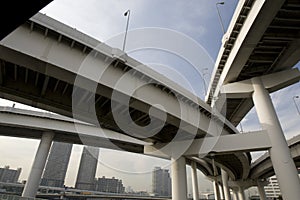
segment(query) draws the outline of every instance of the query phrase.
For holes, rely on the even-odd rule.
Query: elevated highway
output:
[[[55,114],[20,109],[9,107],[0,107],[0,135],[4,136],[24,138],[35,139],[41,139],[44,132],[53,132],[54,134],[53,141],[64,142],[68,143],[85,145],[111,149],[141,154],[145,154],[145,146],[151,146],[153,143],[148,143],[126,135],[106,129],[103,129],[91,124],[86,123],[59,115]],[[187,164],[191,164],[192,160],[197,160],[197,169],[207,176],[212,177],[214,176],[213,171],[213,167],[210,158],[198,158],[188,157]],[[228,170],[228,172],[233,178],[236,171]],[[234,169],[229,161],[230,170]]]
[[[227,31],[223,37],[223,43],[221,47],[216,61],[214,70],[206,97],[206,102],[211,105],[219,96],[223,85],[230,83],[251,79],[251,78],[291,69],[300,61],[300,35],[299,31],[300,21],[300,2],[296,0],[262,0],[258,1],[250,0],[244,0],[239,2],[237,8]],[[241,95],[238,97],[228,94],[227,93],[226,98],[227,105],[226,108],[226,118],[236,126],[240,122],[253,106],[251,95]],[[297,79],[291,82],[269,90],[271,92],[276,91],[290,84],[297,82]]]
[[[266,153],[263,155],[254,162],[251,166],[251,170],[250,175],[249,175],[251,179],[263,179],[268,178],[271,176],[275,175],[275,174],[272,163],[270,158],[269,153]],[[296,167],[300,168],[300,135],[298,135],[288,140],[288,144],[291,152],[291,154],[295,163]]]
[[[184,154],[195,139],[199,141],[194,144],[196,150],[200,149],[202,143],[208,138],[212,138],[207,146],[204,160],[199,158],[197,151],[182,158],[180,162],[185,164],[195,162],[197,167],[202,169],[206,175],[221,174],[220,170],[211,170],[213,163],[225,169],[233,180],[246,178],[250,171],[250,154],[240,151],[233,151],[220,155],[214,153],[213,160],[210,154],[219,137],[238,133],[235,127],[219,113],[216,109],[209,106],[192,93],[128,56],[118,49],[112,48],[78,31],[42,14],[37,14],[0,42],[0,97],[19,102],[83,121],[111,131],[123,134],[156,145],[154,149],[160,145],[159,151],[167,153],[169,158],[176,158]],[[57,138],[56,134],[43,134],[41,144],[44,150],[41,158],[45,159],[51,140]],[[175,187],[174,192],[184,190],[179,181],[175,181]],[[182,180],[186,179],[186,174],[183,170],[180,175]],[[40,169],[35,173],[40,173],[41,167],[39,160],[35,163]],[[180,196],[184,195],[187,191],[181,191]],[[34,191],[31,189],[25,189],[25,191]],[[176,159],[173,163],[178,164]]]
[[[244,0],[239,3],[229,28],[223,39],[223,43],[218,57],[206,100],[210,107],[192,93],[128,56],[121,51],[110,47],[44,15],[38,14],[21,26],[0,42],[0,92],[1,97],[61,114],[115,132],[152,144],[152,149],[159,149],[160,153],[165,154],[172,159],[173,199],[186,199],[186,176],[185,167],[186,161],[197,167],[203,159],[212,167],[209,173],[215,177],[222,172],[217,167],[222,168],[223,180],[227,179],[224,169],[232,180],[244,180],[249,178],[251,157],[246,151],[269,149],[273,165],[282,187],[284,198],[292,200],[300,196],[298,188],[299,180],[294,177],[296,170],[268,92],[273,92],[299,81],[300,74],[299,70],[290,70],[299,60],[299,2],[295,0]],[[36,180],[25,189],[25,195],[31,196],[35,193],[37,178],[41,172],[42,166],[52,141],[56,134],[45,132],[41,137],[41,142],[30,180]],[[255,104],[265,134],[256,134],[230,138],[239,135],[235,127]],[[225,96],[227,103],[223,117],[216,108],[221,96]],[[204,158],[199,158],[204,141],[210,141]],[[255,135],[263,139],[261,145],[254,144]],[[250,138],[251,144],[245,149],[246,143],[243,139]],[[239,187],[240,199],[244,199],[243,190]],[[287,187],[286,181],[293,181],[292,187]],[[212,138],[222,139],[220,144]],[[215,146],[219,147],[219,152],[214,151]],[[242,144],[238,149],[235,143]]]
[[[53,141],[65,142],[75,144],[81,144],[104,148],[119,150],[135,153],[144,154],[144,146],[148,146],[152,144],[115,132],[105,129],[101,129],[94,125],[86,123],[56,114],[52,114],[48,112],[40,112],[9,107],[0,107],[0,135],[4,136],[35,139],[41,139],[44,132],[54,132],[55,134]],[[246,179],[251,180],[258,180],[265,179],[275,174],[271,160],[268,153],[266,153],[250,165],[252,166],[250,172]],[[300,134],[288,141],[289,146],[292,156],[297,167],[300,167]],[[197,159],[197,169],[207,176],[213,179],[214,175],[213,168],[210,161],[204,158],[205,159]],[[121,195],[117,196],[104,194],[102,196],[96,195],[89,196],[83,195],[77,195],[69,194],[68,197],[81,198],[87,198],[114,197],[119,198],[124,197]],[[44,194],[40,194],[36,197],[48,198],[57,196],[58,195]],[[257,181],[250,181],[248,187],[257,185]],[[231,183],[239,180],[231,180],[229,185],[234,188],[236,186]],[[191,165],[191,160],[188,160],[188,164]],[[132,198],[138,198],[133,196]],[[146,199],[151,197],[145,197]]]
[[[50,113],[19,109],[10,107],[0,107],[0,135],[4,136],[34,139],[41,139],[44,132],[48,132],[49,131],[55,133],[53,141],[92,146],[106,148],[137,153],[143,153],[144,149],[144,145],[150,144],[134,138],[105,129],[102,129],[94,125],[86,123],[76,120],[59,115]]]
[[[220,99],[226,99],[226,105],[223,109],[223,114],[233,125],[237,126],[254,105],[255,106],[259,121],[263,130],[269,135],[271,146],[268,150],[272,161],[272,165],[277,176],[281,191],[284,199],[295,200],[299,198],[300,194],[300,183],[294,161],[287,143],[269,94],[293,84],[300,80],[300,73],[298,69],[293,67],[300,61],[300,51],[299,47],[300,37],[299,27],[300,23],[300,2],[296,0],[244,0],[239,2],[236,10],[228,29],[223,38],[221,47],[216,61],[214,70],[206,97],[206,102],[212,106],[217,103]],[[261,199],[266,199],[262,193]]]
[[[118,49],[114,49],[98,41],[44,15],[38,14],[26,23],[0,42],[1,71],[0,85],[1,97],[23,103],[84,121],[125,134],[136,134],[136,138],[144,135],[144,129],[140,130],[126,121],[116,122],[113,115],[116,113],[123,116],[127,121],[129,111],[134,122],[142,127],[147,126],[152,121],[160,125],[162,110],[156,104],[163,105],[167,112],[166,123],[158,133],[147,137],[147,141],[166,142],[171,141],[181,124],[182,136],[187,136],[199,138],[204,137],[207,133],[212,136],[217,135],[218,131],[213,129],[209,129],[210,124],[220,128],[224,126],[223,134],[232,134],[238,131],[222,116],[212,116],[212,109],[190,92],[175,83],[168,80],[160,74],[152,70],[131,58]],[[130,127],[127,132],[119,127],[124,124]],[[154,110],[152,114],[153,120],[148,114],[150,106]],[[131,101],[126,103],[126,99],[122,102],[121,98],[127,98]],[[122,85],[117,84],[122,77]],[[113,94],[117,96],[112,103]],[[189,110],[185,115],[184,110]],[[131,91],[133,87],[135,94]],[[126,84],[126,88],[121,87]]]

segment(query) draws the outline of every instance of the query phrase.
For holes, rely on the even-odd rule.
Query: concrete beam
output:
[[[246,189],[247,188],[249,188],[253,186],[257,186],[257,181],[255,180],[249,179],[247,180],[242,180],[232,181],[228,181],[228,184],[230,188],[235,188],[242,187]]]
[[[221,91],[221,93],[226,94],[226,97],[229,98],[250,98],[252,93],[253,93],[253,88],[252,83],[250,79],[246,80],[238,82],[230,83],[222,86]]]
[[[268,91],[269,93],[277,91],[283,88],[293,84],[299,81],[300,79],[300,72],[296,67],[295,69],[287,70],[262,76],[260,77],[263,83],[263,84]],[[254,90],[253,88],[251,79],[247,79],[247,80],[227,84],[222,86],[221,93],[226,94],[227,99],[228,98],[249,98],[251,97]]]
[[[228,186],[231,188],[236,188],[241,187],[245,189],[249,188],[253,186],[257,186],[259,184],[263,186],[266,186],[269,182],[265,180],[249,179],[245,179],[247,180],[238,180],[234,181],[230,180],[228,182]]]
[[[0,107],[0,135],[3,135],[13,137],[20,137],[24,138],[41,139],[43,131],[47,131],[50,130],[56,133],[55,137],[52,139],[55,141],[60,141],[69,143],[84,144],[92,146],[107,148],[118,150],[123,149],[132,152],[137,152],[142,153],[142,145],[148,144],[142,141],[111,130],[105,129],[69,118],[58,115],[33,111],[28,111],[20,109],[7,107]]]
[[[265,150],[269,149],[271,146],[269,139],[269,137],[265,131],[256,131],[258,132],[253,132],[242,134],[228,135],[224,135],[217,137],[209,137],[202,139],[195,139],[189,147],[184,154],[184,156],[194,156],[205,155],[211,152],[218,154],[224,154],[236,152],[247,152]],[[179,147],[186,145],[190,141],[180,141],[178,142],[173,142],[172,144],[158,143],[144,147],[144,153],[146,154],[164,158],[169,158],[173,154],[176,149],[180,149]]]

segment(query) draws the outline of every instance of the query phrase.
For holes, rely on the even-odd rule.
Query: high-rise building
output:
[[[267,199],[268,198],[278,198],[281,194],[281,193],[278,182],[276,176],[273,176],[268,179],[269,183],[269,184],[264,187]]]
[[[85,190],[94,190],[95,177],[99,153],[99,148],[84,146],[82,154],[80,164],[78,172],[77,177],[75,188]]]
[[[95,183],[95,189],[96,191],[112,193],[124,193],[125,189],[125,188],[122,183],[122,180],[116,179],[115,178],[115,177],[110,178],[106,178],[104,175],[102,178],[98,178]]]
[[[269,184],[264,187],[267,199],[268,198],[273,199],[277,198],[282,195],[281,192],[278,181],[276,176],[275,175],[273,176],[269,178],[268,177]],[[298,175],[300,179],[300,168],[297,168],[298,172]]]
[[[155,167],[152,174],[152,191],[155,195],[162,196],[171,196],[171,180],[169,170],[165,169],[161,169],[160,167]]]
[[[50,153],[48,157],[47,162],[41,181],[41,185],[45,186],[58,187],[63,187],[66,174],[69,162],[70,156],[72,149],[72,144],[65,143],[59,142],[53,142],[52,146],[51,147]]]
[[[16,169],[18,170],[10,169],[9,166],[5,166],[4,168],[0,168],[0,182],[13,183],[17,183],[18,180],[22,169],[20,168]]]

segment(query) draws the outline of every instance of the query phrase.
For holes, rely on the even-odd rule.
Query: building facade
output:
[[[171,180],[169,170],[165,169],[161,169],[160,167],[155,167],[152,174],[152,193],[158,196],[171,196]]]
[[[273,176],[268,179],[269,183],[269,184],[264,187],[266,195],[267,198],[269,199],[273,199],[277,198],[282,195],[280,189],[278,182],[278,181],[275,175]],[[300,179],[300,168],[297,168],[298,172],[298,175]]]
[[[269,184],[264,187],[267,199],[268,198],[278,198],[281,194],[281,193],[278,182],[276,176],[273,176],[268,179],[269,183]]]
[[[95,182],[95,190],[97,191],[111,193],[124,193],[125,191],[125,187],[123,185],[122,180],[116,179],[115,178],[115,177],[110,178],[106,178],[104,175],[102,178],[98,178]]]
[[[94,185],[97,166],[99,153],[99,148],[84,146],[82,154],[81,159],[76,181],[75,188],[85,190],[93,190],[95,189]]]
[[[50,153],[48,157],[47,162],[41,181],[40,185],[46,186],[57,187],[64,187],[64,183],[67,170],[69,162],[72,149],[72,144],[65,143],[59,142],[53,142],[52,146],[51,147]]]
[[[22,169],[20,168],[16,169],[16,170],[8,168],[10,167],[8,166],[3,167],[5,168],[0,168],[0,182],[11,183],[17,183]]]

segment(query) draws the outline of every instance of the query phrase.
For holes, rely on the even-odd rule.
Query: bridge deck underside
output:
[[[115,109],[115,112],[121,112],[127,107],[124,105],[119,105],[116,103],[112,106],[111,101],[109,98],[95,94],[78,87],[73,88],[73,85],[53,77],[50,77],[38,72],[1,60],[0,70],[1,68],[1,76],[0,89],[2,97],[18,101],[18,97],[23,99],[31,105],[46,109],[52,104],[53,109],[50,110],[56,110],[61,114],[72,117],[72,111],[78,108],[78,112],[83,113],[87,116],[92,116],[95,108],[98,122],[101,127],[116,131],[117,132],[123,132],[118,126],[114,120],[112,109]],[[155,136],[152,138],[158,141],[165,142],[171,141],[178,130],[175,125],[166,124],[159,133],[159,138]],[[148,114],[129,107],[129,111],[133,121],[141,126],[145,126],[150,123],[150,118]],[[98,88],[104,90],[107,88]],[[13,96],[17,98],[16,100]]]
[[[278,12],[258,43],[253,50],[248,60],[236,80],[231,80],[230,82],[246,80],[258,76],[260,76],[291,68],[299,61],[300,57],[298,47],[299,49],[300,33],[300,2],[296,0],[287,0]],[[252,99],[227,99],[227,110],[226,115],[227,119],[235,125],[237,125],[245,115],[253,106]],[[284,61],[290,59],[289,63]],[[297,51],[298,53],[294,54],[291,53]]]
[[[219,163],[222,163],[222,165],[234,173],[235,172],[237,172],[236,169],[245,169],[244,166],[240,160],[235,156],[230,155],[232,154],[222,154],[224,155],[219,155],[215,156],[215,161]],[[235,173],[234,176],[235,176],[237,180],[246,178],[244,175],[248,173],[242,173],[238,172],[240,173]],[[218,174],[221,174],[221,171],[219,171]],[[250,164],[249,162],[248,164]]]
[[[102,84],[98,84],[95,92],[74,85],[77,74],[71,72],[42,59],[35,58],[21,51],[15,50],[5,46],[0,46],[0,54],[2,59],[0,61],[0,97],[8,99],[71,117],[73,117],[74,111],[79,114],[75,118],[80,120],[99,125],[105,128],[121,133],[126,134],[117,124],[113,115],[113,111],[122,115],[129,106],[111,100],[112,89]],[[42,40],[51,39],[53,43],[58,43],[58,46],[67,46],[70,54],[75,51],[84,55],[90,53],[92,49],[74,39],[57,32],[53,29],[45,27],[35,22],[29,20],[21,29],[39,36]],[[162,129],[155,134],[149,137],[144,141],[168,143],[174,138],[178,131],[181,132],[181,138],[175,138],[179,140],[195,137],[189,133],[178,129],[182,120],[172,115],[167,115],[167,119]],[[146,126],[150,123],[161,123],[160,119],[155,118],[151,120],[149,116],[149,110],[152,105],[140,102],[134,98],[130,98],[130,121],[125,124],[130,127],[133,122],[141,126]],[[237,153],[219,157],[215,160],[222,162],[234,175],[233,179],[247,176],[249,171],[242,169],[246,166],[242,162],[251,158],[242,153]],[[112,59],[109,67],[125,72],[129,71],[130,67],[123,62],[117,59]],[[152,84],[157,90],[162,91],[173,97],[177,95],[166,86],[156,82]],[[193,102],[192,106],[197,108],[203,116],[209,118],[211,117],[209,111]],[[207,133],[202,130],[196,129],[196,138],[203,138]],[[235,133],[232,128],[225,124],[224,129],[228,133]],[[97,52],[97,56],[104,60],[111,58]],[[142,73],[132,70],[135,76],[146,77]],[[175,109],[180,109],[179,102]],[[186,96],[185,103],[190,101]],[[133,133],[139,134],[143,137],[143,133]],[[241,161],[241,157],[246,158],[242,161]],[[169,102],[158,102],[163,104]],[[87,84],[90,80],[85,80]],[[127,115],[124,115],[125,120]],[[38,40],[36,42],[42,42]]]

